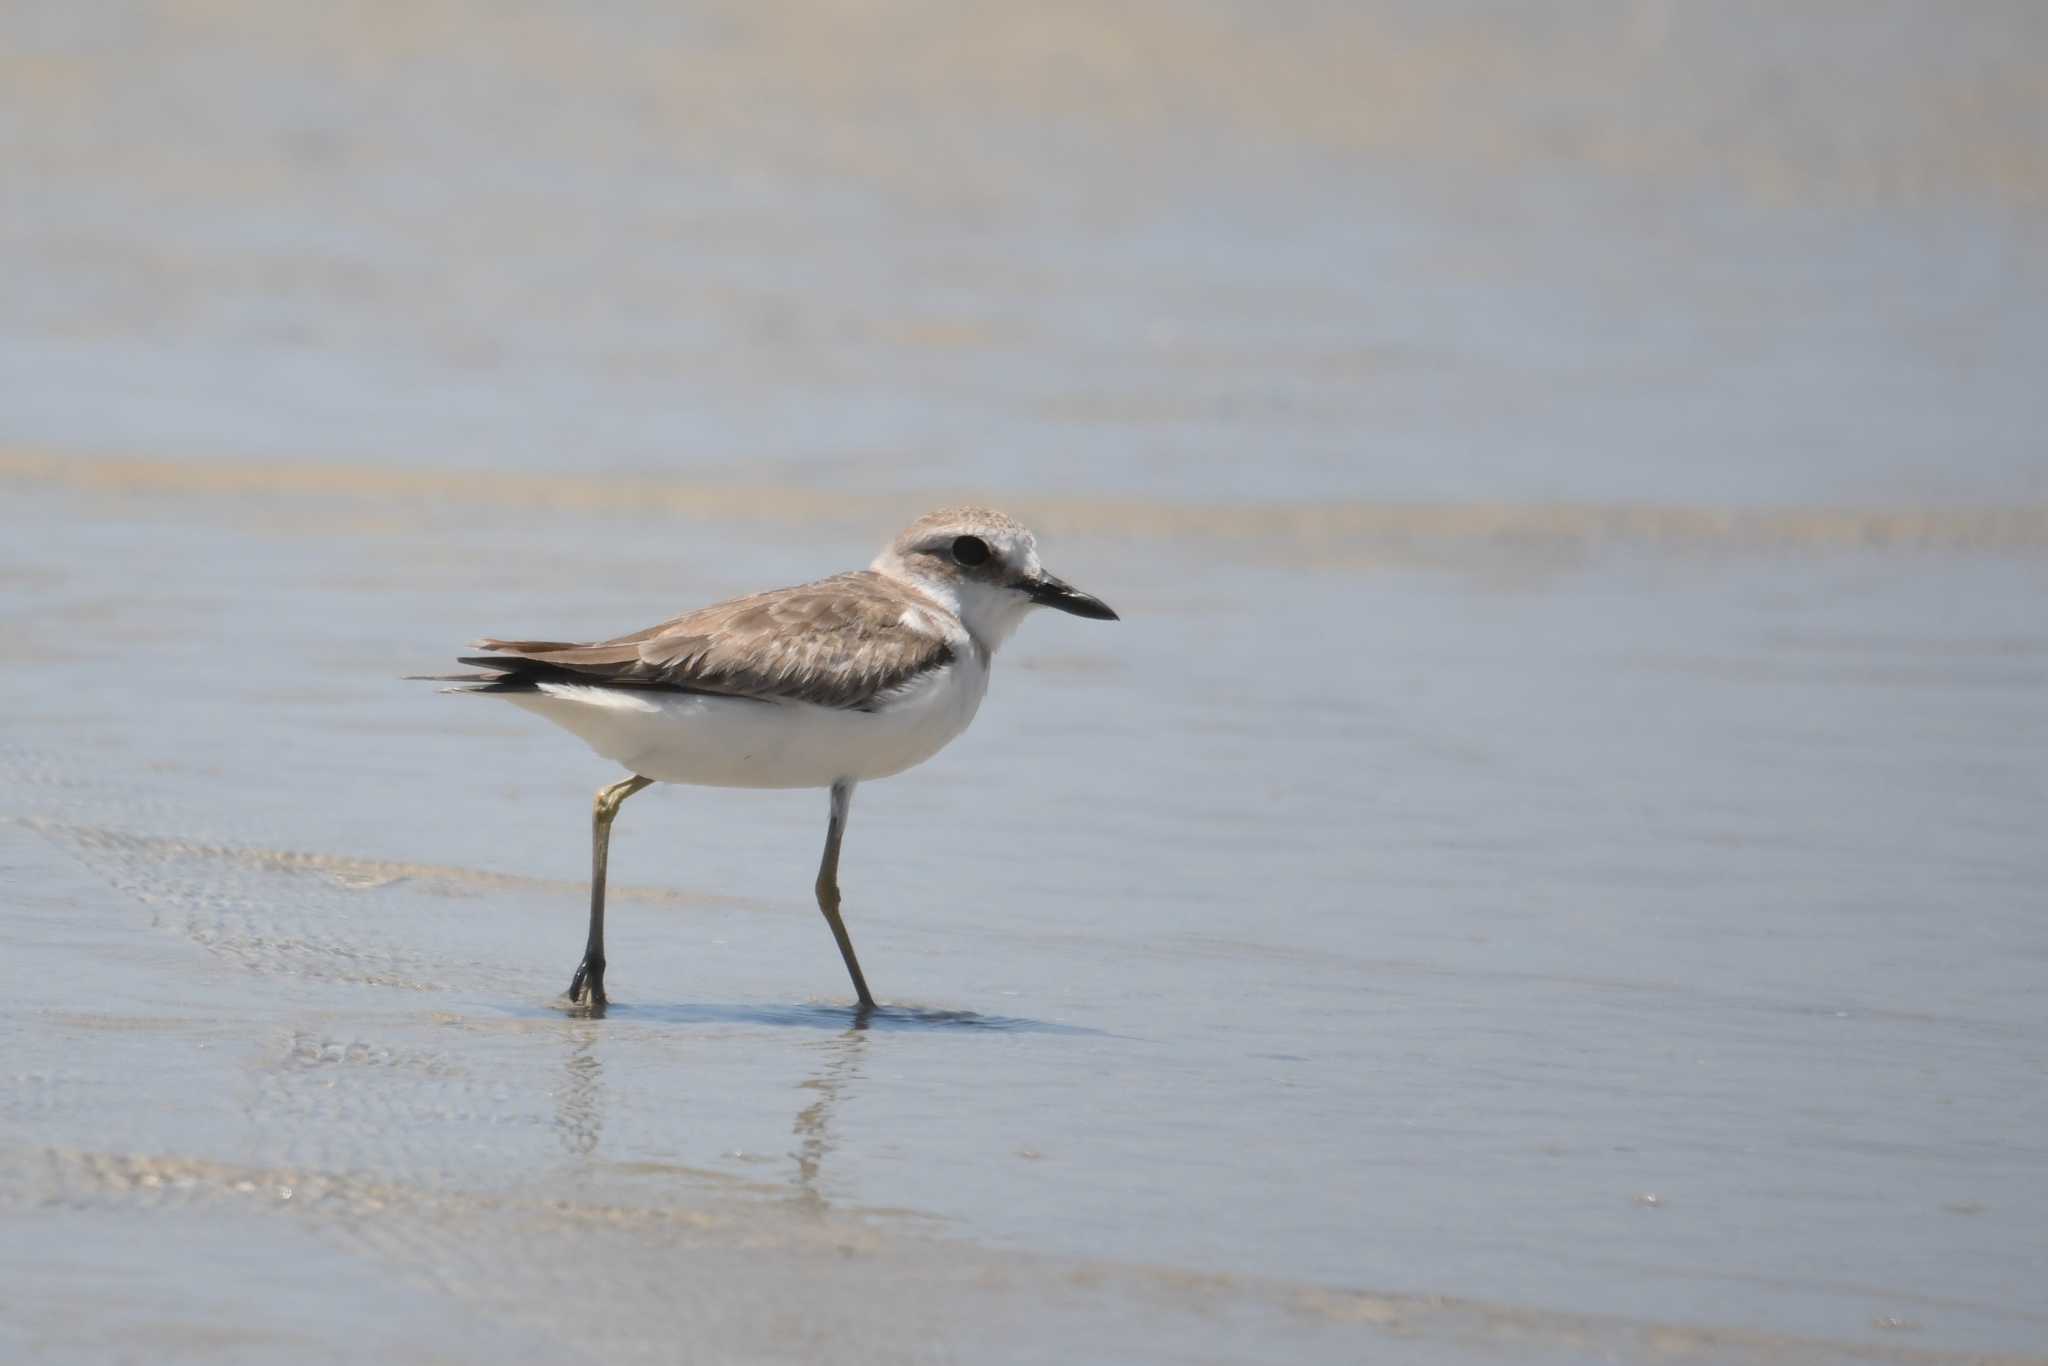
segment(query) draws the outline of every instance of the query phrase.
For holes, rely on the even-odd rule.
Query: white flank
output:
[[[553,683],[540,684],[540,691],[507,699],[573,732],[598,753],[634,773],[667,783],[742,788],[821,788],[841,779],[865,780],[892,776],[928,759],[966,729],[986,692],[989,672],[980,652],[968,646],[949,665],[933,670],[868,711],[830,708],[805,703]]]

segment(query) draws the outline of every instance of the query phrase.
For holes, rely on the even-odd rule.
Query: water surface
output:
[[[0,222],[15,300],[0,316],[0,897],[9,1044],[0,1095],[0,1349],[24,1359],[467,1359],[1002,1360],[1952,1360],[2037,1354],[2048,1337],[2048,920],[2048,491],[2040,449],[2041,175],[2021,57],[2042,48],[2033,9],[1814,8],[1760,39],[1704,6],[1574,7],[1544,21],[1448,23],[1434,7],[1048,9],[1039,26],[891,10],[862,23],[759,6],[506,19],[455,6],[348,16],[172,4],[41,9],[16,20],[21,122],[0,154],[35,178]],[[652,790],[625,809],[614,844],[609,1018],[555,1010],[581,944],[589,792],[617,775],[532,716],[408,683],[478,634],[610,635],[709,600],[863,564],[901,522],[964,494],[1028,513],[1053,568],[1119,607],[1121,624],[1034,619],[1005,651],[974,729],[925,768],[857,793],[843,870],[849,921],[884,1011],[860,1020],[810,894],[825,795]]]

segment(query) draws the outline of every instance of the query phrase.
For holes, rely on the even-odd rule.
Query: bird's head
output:
[[[1032,532],[1013,519],[992,509],[965,507],[934,511],[909,526],[872,564],[873,571],[914,585],[952,608],[978,644],[990,651],[1002,643],[1033,606],[1047,606],[1081,617],[1116,621],[1118,614],[1098,598],[1077,589],[1043,569]]]

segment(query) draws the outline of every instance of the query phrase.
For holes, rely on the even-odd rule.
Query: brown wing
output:
[[[710,606],[632,634],[593,644],[484,639],[477,646],[494,653],[461,661],[501,672],[490,681],[497,689],[542,681],[575,679],[614,686],[667,688],[858,709],[954,657],[945,638],[903,623],[906,602],[900,590],[867,570]]]

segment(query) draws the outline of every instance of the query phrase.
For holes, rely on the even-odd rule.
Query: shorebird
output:
[[[858,782],[896,775],[930,758],[967,728],[986,693],[994,654],[1034,606],[1050,607],[1081,617],[1116,621],[1112,608],[1042,569],[1032,532],[998,511],[968,507],[936,511],[911,524],[864,570],[708,606],[636,632],[592,643],[484,638],[472,646],[487,653],[458,660],[482,672],[434,677],[455,691],[500,696],[571,731],[599,754],[626,767],[628,776],[599,790],[594,803],[589,924],[585,949],[565,996],[572,1005],[601,1014],[605,1006],[604,904],[610,830],[624,800],[656,783],[742,788],[828,788],[831,812],[814,890],[864,1011],[875,1006],[841,915],[838,867],[852,794]]]

